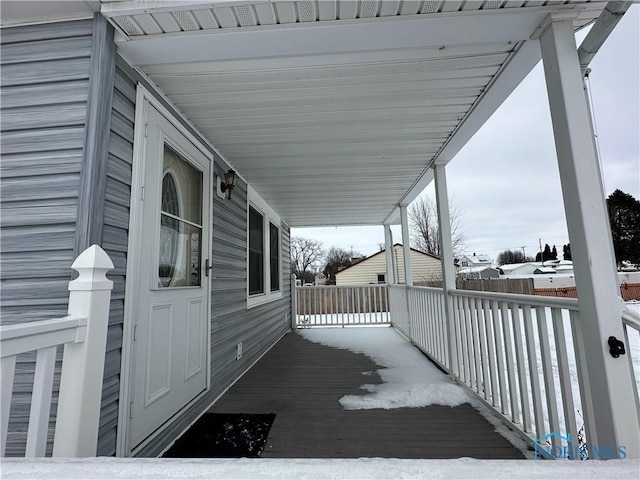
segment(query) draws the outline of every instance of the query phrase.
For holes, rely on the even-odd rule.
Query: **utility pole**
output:
[[[540,237],[539,239],[539,244],[540,260],[542,264],[544,260],[543,257],[543,251]]]

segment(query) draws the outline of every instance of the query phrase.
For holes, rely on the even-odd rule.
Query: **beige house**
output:
[[[370,256],[356,264],[346,268],[336,274],[336,285],[342,285],[387,284],[386,271],[386,251],[384,250]],[[413,280],[414,284],[428,281],[441,280],[442,276],[441,269],[441,262],[438,257],[421,252],[411,248],[411,260]],[[396,283],[405,284],[402,244],[396,243],[393,247],[394,256],[393,267],[397,279]]]

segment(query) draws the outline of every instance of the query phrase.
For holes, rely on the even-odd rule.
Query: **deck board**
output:
[[[276,417],[268,438],[262,458],[347,458],[370,457],[405,458],[454,458],[465,457],[503,459],[523,459],[523,454],[495,431],[493,426],[468,404],[455,407],[437,405],[419,408],[344,410],[339,403],[340,397],[350,394],[363,395],[361,385],[382,383],[377,371],[380,367],[366,356],[314,343],[294,333],[289,333],[277,344],[212,407],[211,413],[275,413]]]

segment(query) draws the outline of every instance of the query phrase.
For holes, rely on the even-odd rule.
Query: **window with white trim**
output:
[[[281,283],[281,237],[280,218],[250,185],[248,191],[248,213],[247,272],[247,283],[248,293],[247,304],[248,308],[282,298]]]

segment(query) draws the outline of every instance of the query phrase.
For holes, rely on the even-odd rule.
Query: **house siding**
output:
[[[101,31],[102,50],[108,54],[109,27],[96,30],[96,23],[102,19],[2,29],[1,199],[2,255],[2,324],[10,324],[65,316],[68,305],[68,283],[72,276],[70,266],[82,245],[90,241],[101,244],[116,267],[107,275],[114,282],[111,299],[97,455],[105,456],[116,454],[121,367],[132,170],[136,84],[141,83],[152,92],[153,88],[119,56],[110,68],[114,76],[101,69],[95,92],[105,96],[104,85],[109,85],[108,115],[90,115],[91,81],[95,81],[91,54],[96,48],[94,32]],[[247,186],[240,181],[230,202],[214,195],[212,264],[211,389],[137,454],[149,456],[157,455],[287,331],[290,325],[289,228],[282,223],[282,298],[247,310],[246,294],[247,256]],[[6,455],[24,454],[34,359],[33,355],[18,359]],[[218,175],[230,168],[214,151],[214,171]],[[87,172],[104,184],[96,189],[86,189]],[[244,357],[235,361],[235,347],[242,340]],[[55,379],[52,418],[56,411],[58,372]],[[180,116],[178,120],[198,138],[198,133]],[[173,107],[159,99],[170,111]],[[104,152],[103,160],[94,160]]]
[[[2,291],[1,304],[3,325],[34,321],[67,315],[68,284],[72,274],[70,266],[75,256],[74,250],[79,200],[79,185],[83,162],[93,24],[91,20],[34,26],[4,28],[1,37],[1,114],[0,119],[2,161],[0,166],[2,271],[1,275]],[[35,356],[26,354],[18,359],[6,455],[23,455],[25,445]],[[53,413],[56,408],[58,379],[58,372],[54,384]]]
[[[102,400],[97,454],[103,456],[114,455],[116,451],[123,334],[126,273],[133,155],[134,124],[136,93],[136,81],[131,70],[119,56],[116,64],[108,142],[108,155],[104,193],[102,236],[101,245],[113,261],[114,269],[107,275],[114,282],[111,297]]]
[[[377,283],[377,274],[382,273],[386,273],[386,251],[383,251],[378,254],[372,256],[336,274],[336,285],[362,285],[366,284]],[[413,282],[416,283],[442,279],[441,268],[441,263],[439,259],[411,249],[411,261]],[[401,284],[405,284],[404,265],[404,258],[402,246],[395,245],[393,249],[395,259],[396,281]]]
[[[290,235],[288,225],[281,223],[282,298],[247,310],[247,184],[239,180],[230,200],[223,199],[213,193],[211,312],[211,389],[151,441],[136,451],[136,456],[156,456],[169,446],[179,435],[290,328]],[[156,90],[119,56],[117,62],[111,124],[111,132],[107,178],[104,233],[103,246],[112,258],[116,269],[110,276],[114,281],[110,320],[110,341],[108,346],[107,361],[111,368],[105,367],[105,381],[99,443],[99,455],[111,455],[115,453],[118,415],[118,397],[124,314],[124,291],[128,242],[128,228],[131,186],[136,85],[141,82],[151,93]],[[214,174],[220,176],[230,168],[218,154],[211,151],[214,158]],[[202,138],[184,119],[176,115],[179,122],[197,138]],[[243,357],[236,361],[236,345],[243,342]],[[173,107],[159,96],[155,98],[173,113]]]

